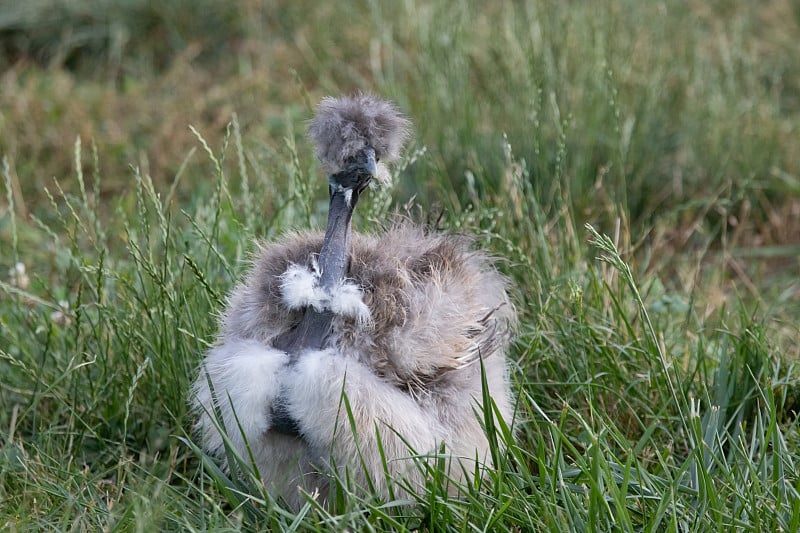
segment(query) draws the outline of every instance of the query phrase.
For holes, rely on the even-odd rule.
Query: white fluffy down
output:
[[[366,487],[368,482],[380,490],[386,488],[388,482],[382,459],[387,458],[388,475],[395,480],[405,478],[417,484],[422,483],[413,458],[417,454],[427,454],[435,452],[440,442],[446,438],[447,433],[434,412],[424,409],[407,394],[387,383],[361,363],[331,349],[304,352],[285,378],[284,387],[289,411],[299,423],[301,432],[311,448],[322,451],[320,459],[326,462],[332,457],[341,473],[348,467],[355,482]],[[351,424],[359,430],[354,435]],[[345,396],[350,410],[344,404]]]
[[[218,412],[225,432],[239,454],[246,458],[251,450],[261,474],[269,489],[295,506],[300,501],[298,487],[323,489],[326,485],[315,477],[319,467],[353,468],[354,481],[363,487],[370,484],[384,491],[389,481],[384,471],[383,456],[389,457],[388,474],[392,479],[413,478],[416,485],[422,482],[412,456],[434,452],[447,433],[433,412],[424,410],[408,395],[382,380],[361,363],[331,349],[302,352],[296,364],[288,364],[288,354],[253,340],[228,340],[211,351],[194,386],[194,406],[199,415],[197,426],[205,449],[221,458],[225,456],[223,440],[215,420]],[[287,401],[290,412],[300,425],[303,441],[270,432],[270,407],[279,394]],[[347,410],[343,403],[343,393],[347,397],[358,433],[353,434]],[[376,430],[382,442],[378,444]]]
[[[327,500],[330,474],[339,474],[361,487],[374,488],[378,493],[402,499],[425,483],[425,468],[418,461],[439,461],[438,450],[445,445],[448,474],[458,481],[468,481],[491,462],[491,450],[480,420],[483,375],[499,414],[509,423],[514,414],[505,355],[508,337],[487,327],[485,334],[499,333],[498,344],[483,343],[464,334],[484,327],[481,317],[494,308],[499,327],[515,322],[501,278],[466,253],[451,259],[467,263],[449,279],[438,279],[410,288],[398,288],[409,301],[401,325],[389,327],[385,321],[387,291],[379,292],[370,275],[353,274],[374,292],[367,296],[353,279],[337,285],[330,292],[320,287],[319,269],[303,263],[312,252],[304,250],[288,259],[279,248],[271,258],[281,263],[262,265],[272,276],[281,271],[280,278],[264,280],[258,266],[233,293],[217,345],[208,352],[194,386],[193,405],[199,418],[196,426],[204,449],[226,462],[221,430],[244,459],[251,455],[268,491],[297,510],[305,501],[301,489]],[[325,350],[301,350],[291,355],[270,346],[275,336],[297,322],[297,310],[310,307],[354,318],[366,328],[358,328],[356,342],[343,342],[353,330],[347,321],[334,321],[334,334],[343,336]],[[376,255],[392,253],[376,263],[377,275],[397,257],[413,256],[420,243],[437,250],[420,231],[397,231],[366,243]],[[271,410],[279,401],[298,424],[302,438],[271,430]],[[392,375],[383,372],[376,334],[386,341]],[[475,344],[489,348],[480,365],[471,360]],[[398,386],[396,378],[409,379],[407,387]],[[428,375],[436,378],[430,383],[423,381]],[[448,488],[456,495],[458,486]]]
[[[313,306],[316,308],[319,304],[321,292],[317,286],[319,281],[319,274],[310,270],[311,269],[298,265],[290,265],[288,269],[281,275],[281,293],[283,301],[290,309],[301,309],[308,306]]]
[[[235,339],[227,342],[211,350],[206,358],[199,376],[194,385],[193,404],[200,416],[197,426],[206,448],[213,453],[222,452],[223,442],[215,423],[215,409],[219,414],[227,434],[240,450],[244,450],[244,438],[253,442],[270,428],[269,407],[281,389],[280,374],[288,361],[286,353],[249,339]]]
[[[359,323],[367,323],[370,319],[370,312],[368,306],[363,302],[361,288],[356,284],[344,282],[337,286],[330,292],[319,286],[319,274],[306,267],[298,265],[291,265],[281,277],[281,293],[283,302],[291,309],[299,309],[310,306],[318,311],[329,310],[336,314],[357,319]]]

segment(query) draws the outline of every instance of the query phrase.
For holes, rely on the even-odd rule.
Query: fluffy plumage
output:
[[[485,373],[487,386],[500,415],[511,423],[513,406],[505,355],[517,316],[506,292],[506,283],[487,254],[474,249],[472,241],[464,236],[431,233],[406,221],[399,221],[378,235],[352,235],[347,246],[346,276],[327,285],[320,282],[324,234],[315,232],[289,234],[277,242],[260,244],[248,273],[229,296],[216,345],[207,355],[193,389],[193,405],[198,415],[197,428],[204,447],[224,460],[224,442],[214,418],[217,411],[234,448],[245,458],[251,452],[268,490],[297,508],[304,501],[299,488],[326,498],[330,473],[336,470],[364,487],[372,486],[387,496],[389,484],[404,478],[413,491],[425,482],[416,461],[434,457],[444,442],[452,467],[449,474],[456,479],[471,476],[476,470],[475,461],[490,463],[489,445],[478,417],[483,407],[481,368]],[[369,145],[385,160],[396,157],[407,134],[408,122],[392,105],[365,94],[349,98],[323,100],[309,130],[322,160],[333,173],[356,152]],[[281,340],[308,325],[309,316],[324,316],[333,320],[321,348],[300,343],[281,344]],[[296,425],[299,436],[283,434],[285,415]],[[292,346],[284,351],[274,346]]]
[[[366,487],[367,476],[380,491],[388,489],[375,432],[379,431],[390,477],[409,479],[414,487],[424,483],[405,440],[417,454],[435,454],[442,442],[468,474],[475,470],[471,460],[490,461],[488,443],[475,412],[482,409],[480,363],[482,359],[489,390],[502,416],[510,423],[514,409],[504,357],[517,316],[505,290],[505,283],[486,254],[472,249],[470,239],[463,236],[431,234],[409,223],[400,223],[380,235],[354,235],[349,279],[359,288],[371,320],[366,323],[351,315],[341,313],[334,324],[337,342],[331,349],[305,353],[295,366],[286,365],[287,354],[270,348],[272,340],[301,320],[302,313],[287,293],[286,272],[313,274],[313,266],[306,266],[322,244],[322,233],[298,233],[260,247],[243,282],[230,294],[217,347],[211,351],[205,363],[227,431],[242,454],[247,454],[232,413],[234,408],[269,489],[295,507],[302,502],[298,487],[325,495],[327,485],[323,473],[335,465],[339,469],[350,468],[352,477]],[[206,449],[222,456],[222,443],[210,415],[213,403],[204,371],[195,383],[195,406],[201,414],[198,425]],[[280,394],[284,395],[290,412],[299,423],[303,439],[295,439],[270,431],[269,404]],[[359,431],[354,436],[341,399],[345,392]],[[450,474],[461,478],[462,468],[455,465]]]
[[[365,147],[373,147],[380,163],[388,163],[397,159],[403,146],[410,135],[410,122],[392,103],[369,94],[357,94],[351,96],[323,98],[318,106],[316,114],[309,124],[309,136],[315,146],[315,152],[327,172],[333,174],[342,170],[346,164],[357,152]],[[384,181],[389,177],[383,166],[376,177]]]

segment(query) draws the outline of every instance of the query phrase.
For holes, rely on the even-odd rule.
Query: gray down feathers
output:
[[[356,94],[351,96],[339,97],[326,97],[321,100],[314,118],[310,121],[308,133],[315,146],[315,153],[329,174],[333,174],[343,169],[347,160],[352,157],[360,150],[368,146],[374,149],[379,160],[388,163],[398,158],[401,150],[410,135],[410,121],[390,102],[369,94]]]
[[[447,477],[457,482],[447,488],[454,496],[492,461],[492,447],[479,415],[489,409],[510,424],[514,417],[514,397],[510,385],[506,353],[518,318],[507,292],[507,280],[496,270],[492,256],[474,248],[472,240],[464,236],[435,233],[402,220],[392,221],[382,233],[351,235],[347,278],[335,292],[326,294],[328,309],[335,315],[327,348],[292,354],[275,347],[273,340],[301,324],[310,301],[318,302],[316,261],[324,242],[323,233],[303,231],[260,246],[249,272],[230,295],[217,340],[206,355],[193,389],[193,405],[198,417],[196,428],[205,450],[225,460],[229,443],[242,458],[252,458],[268,491],[296,510],[308,502],[301,488],[322,502],[328,501],[331,473],[382,496],[413,500],[409,493],[424,489],[428,469],[446,460]],[[409,134],[410,123],[392,103],[360,93],[352,97],[322,99],[308,132],[328,173],[340,172],[360,149],[371,146],[379,159],[377,180],[384,164],[397,158]],[[282,404],[297,423],[302,439],[275,431],[273,406]],[[484,404],[486,390],[491,396],[491,407]]]

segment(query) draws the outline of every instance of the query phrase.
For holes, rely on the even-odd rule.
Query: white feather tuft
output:
[[[328,307],[333,313],[354,318],[357,320],[360,325],[366,325],[370,320],[370,310],[363,300],[363,296],[360,287],[351,283],[341,283],[330,296]]]
[[[361,289],[358,285],[350,283],[341,283],[330,293],[318,285],[319,281],[319,274],[305,267],[293,264],[280,276],[282,301],[290,309],[298,310],[307,307],[313,307],[316,311],[330,310],[335,314],[355,318],[361,326],[370,321],[370,312],[368,307],[363,301]]]
[[[392,181],[392,177],[390,172],[387,166],[382,162],[377,163],[377,172],[374,178],[377,183],[382,186],[387,186],[391,185]]]
[[[218,454],[223,450],[223,440],[214,419],[219,412],[225,430],[239,451],[245,450],[244,439],[254,442],[270,428],[270,406],[280,390],[280,375],[289,358],[286,353],[267,346],[257,341],[240,339],[226,342],[216,347],[209,352],[193,388],[193,406],[200,416],[196,427],[207,449]]]
[[[319,278],[318,274],[305,267],[298,265],[292,265],[280,276],[282,299],[285,305],[291,309],[301,309],[308,306],[318,306],[319,294],[319,290],[317,286]]]

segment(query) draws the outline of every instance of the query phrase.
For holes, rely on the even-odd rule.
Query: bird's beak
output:
[[[349,267],[350,249],[351,219],[359,196],[377,173],[377,158],[373,148],[365,148],[350,160],[344,169],[330,176],[330,200],[327,227],[317,263],[319,270],[319,287],[330,294],[346,279]],[[293,354],[302,349],[320,349],[324,346],[333,322],[333,313],[329,310],[319,311],[309,307],[305,312],[303,319],[299,325],[285,336],[275,341],[277,347]]]
[[[330,176],[330,200],[327,226],[322,246],[317,262],[319,270],[319,287],[330,295],[344,282],[349,270],[350,252],[351,219],[359,196],[377,174],[377,158],[373,148],[364,148],[350,160],[343,170]],[[294,328],[276,338],[274,343],[276,347],[289,353],[291,361],[295,361],[300,352],[307,349],[318,350],[325,347],[334,321],[334,314],[330,309],[318,310],[312,307],[307,307],[299,324]],[[291,418],[283,405],[278,402],[272,406],[273,430],[296,437],[300,432],[296,421]]]
[[[348,163],[343,170],[330,176],[330,200],[328,221],[325,237],[319,259],[321,274],[320,282],[322,286],[330,289],[343,281],[346,276],[349,264],[349,249],[351,218],[360,194],[365,190],[371,179],[377,175],[377,157],[374,149],[367,147],[358,152]]]

